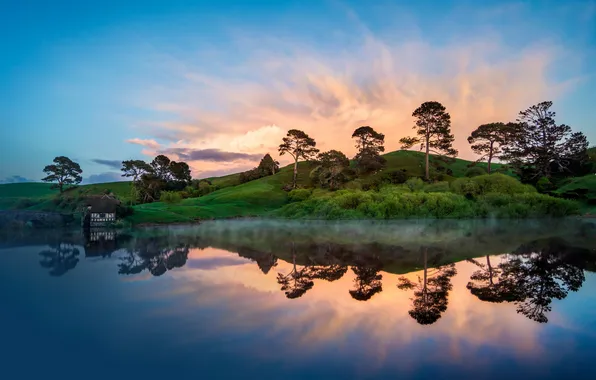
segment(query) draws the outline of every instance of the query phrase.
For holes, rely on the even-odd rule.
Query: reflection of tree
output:
[[[466,286],[474,296],[483,301],[498,303],[505,301],[516,301],[519,297],[511,283],[504,281],[499,281],[499,276],[503,273],[500,266],[494,267],[490,260],[490,256],[486,255],[486,264],[480,262],[474,259],[467,260],[480,268],[470,276],[471,281]]]
[[[292,253],[293,267],[291,271],[287,274],[278,273],[277,277],[277,281],[281,286],[281,290],[285,292],[287,298],[292,299],[299,298],[314,286],[314,283],[311,278],[308,271],[308,267],[304,266],[299,270],[296,264],[296,255],[294,243],[292,243]]]
[[[190,246],[187,244],[180,244],[174,247],[170,247],[167,241],[159,241],[159,239],[138,239],[133,247],[128,249],[126,255],[122,257],[119,266],[119,274],[123,274],[128,275],[141,273],[142,271],[147,270],[154,276],[161,276],[169,270],[182,267],[186,264],[188,257]]]
[[[50,249],[44,250],[38,253],[42,258],[40,261],[40,265],[44,268],[50,269],[49,274],[52,276],[61,276],[70,270],[74,269],[79,261],[78,257],[80,253],[78,248],[76,248],[73,244],[60,242],[61,243],[51,244],[49,245]]]
[[[531,319],[540,323],[549,322],[546,313],[551,311],[551,303],[553,299],[562,299],[566,297],[569,291],[578,291],[585,279],[583,269],[584,261],[581,257],[590,251],[567,246],[556,241],[550,241],[545,245],[538,242],[520,246],[517,250],[513,252],[514,256],[499,266],[502,272],[499,282],[511,290],[516,296],[514,300],[517,306],[517,312],[522,314]]]
[[[259,268],[264,274],[268,274],[272,267],[276,267],[278,259],[275,255],[267,252],[262,252],[242,247],[238,248],[238,252],[239,256],[243,257],[248,258],[256,262]]]
[[[416,320],[419,324],[425,325],[434,323],[440,318],[442,313],[446,311],[448,303],[448,293],[452,288],[451,279],[456,273],[455,265],[451,264],[440,266],[436,268],[428,268],[428,248],[423,247],[423,258],[424,264],[423,277],[418,276],[418,282],[412,281],[404,277],[399,278],[398,288],[403,290],[414,289],[414,296],[412,299],[412,308],[409,312],[410,316]]]
[[[376,294],[382,292],[382,275],[379,273],[382,269],[382,264],[375,256],[370,260],[357,260],[356,265],[352,266],[352,270],[356,276],[354,280],[355,289],[349,291],[350,295],[356,300],[362,301],[366,301],[372,298]]]

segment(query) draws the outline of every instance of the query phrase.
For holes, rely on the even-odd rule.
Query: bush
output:
[[[417,178],[411,178],[406,181],[405,184],[410,190],[410,191],[414,192],[423,190],[425,184],[424,183],[420,178],[416,177]]]
[[[392,170],[384,172],[382,178],[384,183],[393,184],[401,184],[405,183],[408,179],[408,175],[404,169],[400,169],[402,170]]]
[[[450,187],[449,182],[445,181],[439,181],[441,182],[437,182],[430,184],[428,184],[424,186],[424,191],[427,192],[448,192],[450,191]]]
[[[459,178],[451,183],[451,190],[456,193],[469,197],[474,197],[491,193],[510,194],[508,195],[516,194],[536,192],[536,189],[530,185],[525,185],[514,178],[500,173],[496,173],[494,174],[477,176],[470,178]]]
[[[180,194],[178,192],[170,191],[162,191],[160,197],[160,201],[170,204],[173,204],[181,202],[182,198]]]
[[[303,201],[307,199],[311,196],[312,192],[312,190],[306,189],[293,189],[295,190],[291,190],[288,194],[288,198],[289,202],[299,202]]]
[[[546,177],[542,177],[537,181],[536,185],[536,189],[540,192],[545,193],[549,192],[554,189],[554,186],[552,182]]]
[[[470,168],[465,172],[465,176],[469,178],[479,176],[488,174],[487,173],[487,172],[484,168],[476,166]]]
[[[126,218],[134,213],[134,208],[128,205],[125,205],[121,203],[121,204],[117,206],[116,211],[116,216],[118,219],[122,218]]]

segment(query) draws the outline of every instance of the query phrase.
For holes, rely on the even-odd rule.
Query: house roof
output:
[[[116,212],[117,206],[121,203],[116,199],[106,195],[102,196],[98,196],[88,197],[85,202],[85,206],[91,206],[91,212],[108,213],[112,213]]]

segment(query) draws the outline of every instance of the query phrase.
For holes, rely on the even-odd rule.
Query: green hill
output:
[[[255,180],[240,185],[240,173],[208,179],[221,189],[202,197],[186,199],[176,205],[159,202],[135,206],[135,214],[130,218],[132,223],[159,223],[186,222],[201,219],[253,216],[265,216],[287,203],[288,193],[282,190],[283,186],[291,182],[293,166],[289,164],[274,175]],[[114,182],[79,186],[65,192],[62,201],[56,197],[59,192],[50,189],[50,185],[41,183],[28,183],[0,185],[0,209],[23,209],[57,211],[69,211],[77,198],[87,195],[101,194],[110,191],[127,203],[130,199],[130,182]],[[423,175],[424,154],[420,152],[401,150],[384,154],[387,163],[384,169],[377,173],[361,177],[346,186],[353,188],[359,188],[383,176],[386,171],[405,170],[408,175],[414,177]],[[464,176],[470,161],[458,159],[446,166],[445,180]],[[311,168],[307,163],[299,163],[299,185],[305,186],[309,184],[309,175]],[[501,165],[494,164],[494,170],[500,169]],[[477,164],[481,167],[486,167],[486,164]],[[437,159],[432,155],[431,160]]]

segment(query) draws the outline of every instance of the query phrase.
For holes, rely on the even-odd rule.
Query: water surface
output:
[[[451,221],[349,222],[337,223],[307,222],[230,221],[119,232],[44,231],[4,232],[0,237],[0,324],[3,328],[0,361],[6,378],[23,379],[49,377],[59,379],[132,378],[136,379],[193,378],[328,379],[332,377],[372,379],[379,378],[530,378],[553,379],[569,376],[596,378],[593,362],[596,351],[596,223],[585,219],[541,222]]]

